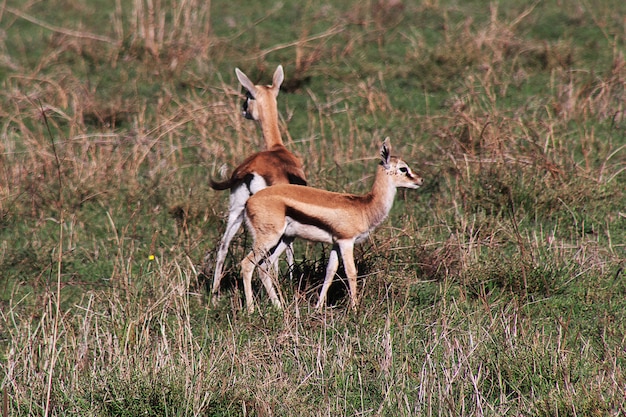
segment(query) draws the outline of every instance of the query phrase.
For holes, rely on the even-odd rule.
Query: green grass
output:
[[[316,416],[320,415],[435,416],[484,415],[493,416],[624,415],[625,276],[626,242],[626,117],[625,4],[616,0],[592,5],[580,0],[527,4],[443,1],[299,2],[47,1],[5,1],[0,11],[0,415],[161,416]],[[297,242],[295,278],[279,277],[285,311],[274,311],[262,287],[256,283],[257,314],[245,314],[238,266],[252,242],[246,231],[235,237],[228,257],[220,300],[208,300],[209,281],[201,272],[206,251],[214,251],[225,225],[227,195],[210,190],[207,180],[261,148],[260,130],[240,116],[240,89],[233,70],[239,66],[254,81],[269,82],[277,64],[285,66],[286,80],[278,99],[284,143],[304,159],[310,184],[331,190],[362,193],[370,189],[379,142],[389,135],[395,151],[426,179],[420,191],[400,191],[389,219],[355,250],[362,302],[357,312],[348,310],[346,283],[338,278],[329,293],[330,306],[321,314],[314,311],[329,249],[322,245]]]

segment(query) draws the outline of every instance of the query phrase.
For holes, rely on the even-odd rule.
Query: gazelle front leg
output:
[[[342,240],[337,242],[341,252],[344,268],[348,279],[352,309],[356,309],[358,302],[357,295],[358,297],[357,288],[357,271],[354,260],[354,240]]]

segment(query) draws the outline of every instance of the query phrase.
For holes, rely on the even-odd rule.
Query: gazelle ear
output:
[[[284,80],[284,73],[282,65],[279,65],[276,70],[273,76],[273,80],[272,89],[275,95],[276,96],[277,96],[281,85]]]
[[[241,85],[248,90],[253,97],[254,99],[256,96],[256,88],[254,84],[250,80],[242,71],[237,68],[235,68],[235,72],[238,79]]]
[[[390,148],[390,141],[388,136],[384,141],[381,147],[380,151],[381,161],[381,165],[384,165],[382,166],[388,169],[391,156]]]

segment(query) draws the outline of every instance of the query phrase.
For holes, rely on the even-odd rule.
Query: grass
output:
[[[98,1],[57,0],[44,2],[8,0],[0,6],[0,364],[0,415],[160,416],[167,415],[238,416],[302,415],[453,416],[599,416],[624,414],[626,207],[626,114],[625,7],[620,0],[591,5],[582,0],[527,4],[441,1],[300,2]],[[255,80],[268,83],[277,64],[285,65],[286,79],[278,100],[283,135],[288,148],[304,157],[311,185],[336,191],[364,192],[370,187],[379,141],[390,135],[395,150],[426,178],[421,190],[400,192],[389,219],[356,250],[362,304],[356,313],[346,308],[346,284],[338,279],[329,292],[330,306],[322,313],[313,312],[328,252],[324,246],[297,242],[295,279],[279,278],[285,311],[274,311],[261,287],[257,288],[258,313],[245,314],[238,266],[251,242],[243,231],[231,246],[220,300],[209,303],[207,278],[200,273],[205,252],[214,249],[223,231],[228,196],[209,189],[206,179],[232,167],[261,146],[257,126],[239,116],[240,90],[233,69],[239,67]]]

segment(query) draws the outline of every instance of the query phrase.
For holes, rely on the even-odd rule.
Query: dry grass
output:
[[[569,13],[540,3],[527,7],[498,3],[479,11],[435,1],[419,6],[400,1],[357,2],[346,5],[285,4],[270,8],[250,4],[234,12],[222,2],[141,0],[106,5],[108,26],[88,25],[92,11],[75,1],[61,1],[75,18],[52,25],[37,3],[2,5],[0,18],[5,30],[0,47],[0,271],[1,415],[257,415],[441,415],[624,415],[624,298],[626,142],[624,32],[611,6],[592,9],[577,0]],[[259,314],[243,313],[237,266],[250,242],[244,232],[234,241],[221,301],[210,306],[199,266],[205,251],[215,246],[223,229],[226,197],[209,190],[207,177],[228,169],[262,145],[255,125],[241,118],[239,90],[231,70],[237,65],[264,81],[277,62],[286,65],[288,89],[279,96],[283,135],[290,148],[304,157],[311,184],[331,190],[361,192],[369,188],[376,150],[382,137],[392,136],[396,150],[428,179],[421,191],[400,193],[390,218],[357,252],[363,304],[356,314],[345,308],[345,285],[339,281],[331,290],[333,306],[320,315],[313,311],[326,259],[322,246],[298,244],[295,280],[281,279],[285,312],[272,311],[263,292],[258,290]]]

